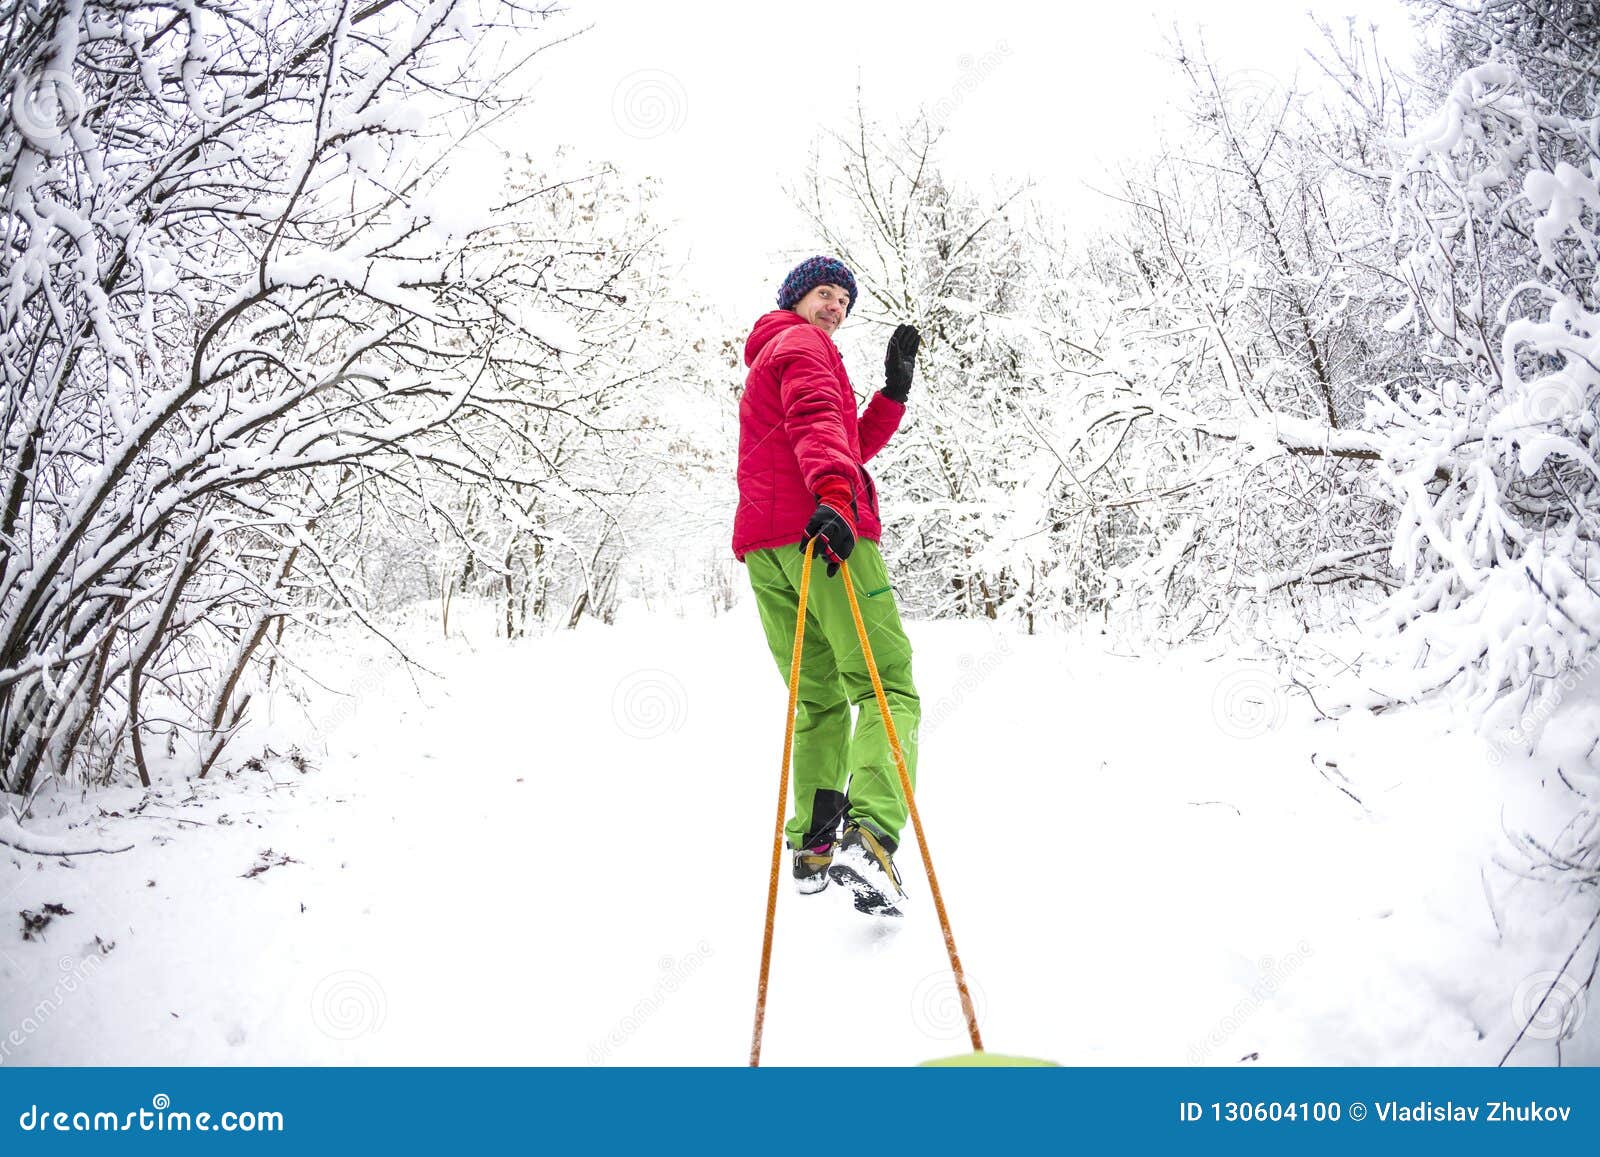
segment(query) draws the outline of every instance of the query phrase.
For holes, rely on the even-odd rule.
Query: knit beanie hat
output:
[[[849,294],[849,303],[846,308],[846,317],[857,299],[856,283],[850,270],[840,261],[834,258],[819,255],[801,262],[785,277],[778,294],[777,303],[780,308],[790,309],[815,287],[826,284],[839,286]]]

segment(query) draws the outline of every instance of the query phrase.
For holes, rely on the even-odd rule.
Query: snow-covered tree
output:
[[[528,405],[529,348],[547,365],[560,361],[561,344],[528,306],[553,290],[516,259],[517,209],[444,194],[440,164],[479,126],[525,99],[508,81],[543,42],[544,10],[494,2],[251,3],[223,0],[138,5],[66,0],[10,7],[0,66],[10,85],[0,130],[0,212],[5,230],[0,301],[0,544],[0,788],[25,791],[38,774],[78,768],[110,775],[130,761],[147,777],[153,738],[200,770],[210,767],[247,707],[251,669],[287,616],[364,615],[353,591],[350,518],[376,486],[419,461],[463,473],[496,474],[462,435],[461,418]]]
[[[511,173],[512,188],[540,191],[515,252],[525,267],[538,270],[541,284],[566,287],[545,306],[566,331],[558,374],[541,382],[537,405],[465,418],[474,444],[505,467],[505,476],[481,481],[466,474],[418,483],[436,496],[429,521],[382,529],[383,540],[404,542],[431,588],[495,600],[497,629],[513,638],[545,625],[571,627],[587,615],[611,622],[622,596],[699,597],[718,585],[713,576],[724,557],[726,510],[715,495],[726,490],[735,440],[719,424],[736,360],[731,342],[666,260],[654,211],[655,182],[627,180],[606,164],[580,168],[571,176],[551,176],[550,165],[572,167],[564,152],[542,165],[524,158]],[[704,525],[685,535],[684,520],[698,518]],[[403,595],[424,594],[412,584]]]
[[[1371,175],[1358,163],[1347,170],[1341,148],[1371,145],[1350,108],[1316,109],[1296,93],[1236,84],[1206,59],[1180,50],[1175,64],[1192,82],[1189,132],[1128,174],[1118,192],[1121,221],[1088,239],[1048,222],[1038,230],[1035,373],[1051,384],[1025,420],[1048,468],[1010,536],[1037,559],[1031,570],[1048,576],[1032,603],[1040,613],[1068,619],[1095,612],[1154,637],[1173,639],[1228,624],[1249,627],[1258,611],[1315,587],[1360,587],[1393,582],[1382,559],[1387,549],[1385,502],[1366,478],[1379,455],[1377,438],[1359,421],[1369,378],[1381,358],[1382,276],[1388,237]]]
[[[1592,2],[1486,0],[1433,6],[1449,25],[1438,110],[1411,137],[1393,188],[1394,227],[1405,254],[1399,270],[1411,299],[1390,327],[1419,345],[1425,364],[1378,406],[1373,418],[1387,435],[1382,474],[1399,507],[1392,558],[1405,580],[1386,613],[1415,669],[1394,691],[1411,695],[1454,683],[1482,710],[1502,699],[1518,709],[1600,646],[1600,169],[1600,21]]]

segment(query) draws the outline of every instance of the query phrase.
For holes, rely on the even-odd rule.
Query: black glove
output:
[[[885,385],[881,392],[894,401],[905,404],[912,381],[916,355],[920,344],[920,334],[914,325],[900,324],[895,330],[889,341],[885,357]]]
[[[805,554],[809,542],[814,538],[818,539],[817,556],[828,559],[827,576],[832,578],[839,572],[839,563],[844,562],[852,553],[855,541],[854,529],[848,517],[827,504],[820,501],[805,528],[800,547],[801,552]]]

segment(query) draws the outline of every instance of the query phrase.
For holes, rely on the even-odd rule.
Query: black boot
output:
[[[827,870],[829,878],[853,891],[855,910],[869,914],[894,917],[903,915],[897,905],[907,897],[892,858],[897,844],[890,838],[851,820]]]
[[[828,870],[831,864],[840,826],[848,814],[849,802],[844,793],[830,789],[817,789],[813,797],[811,828],[805,835],[802,847],[793,852],[793,874],[798,892],[805,894],[814,894],[824,889],[829,881]]]
[[[793,873],[797,890],[803,894],[811,894],[822,891],[829,883],[829,869],[835,857],[832,843],[793,852]]]

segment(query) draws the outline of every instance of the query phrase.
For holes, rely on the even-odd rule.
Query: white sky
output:
[[[676,249],[686,258],[685,274],[705,294],[741,313],[766,308],[789,265],[818,248],[781,190],[802,175],[811,142],[820,131],[849,123],[859,81],[869,114],[890,121],[947,99],[946,170],[980,188],[1032,175],[1041,200],[1083,215],[1099,212],[1099,199],[1084,187],[1101,181],[1108,165],[1145,149],[1179,88],[1159,55],[1175,22],[1189,37],[1201,26],[1212,54],[1225,68],[1310,81],[1316,73],[1305,52],[1321,40],[1304,6],[1255,0],[1134,0],[1044,7],[1035,0],[835,4],[667,3],[638,0],[574,0],[554,27],[591,29],[541,56],[532,123],[517,131],[535,151],[566,142],[584,157],[615,161],[628,175],[661,177],[664,212],[678,222]],[[1318,0],[1313,16],[1337,25],[1348,15],[1380,27],[1380,39],[1397,63],[1409,60],[1415,33],[1399,0]]]

